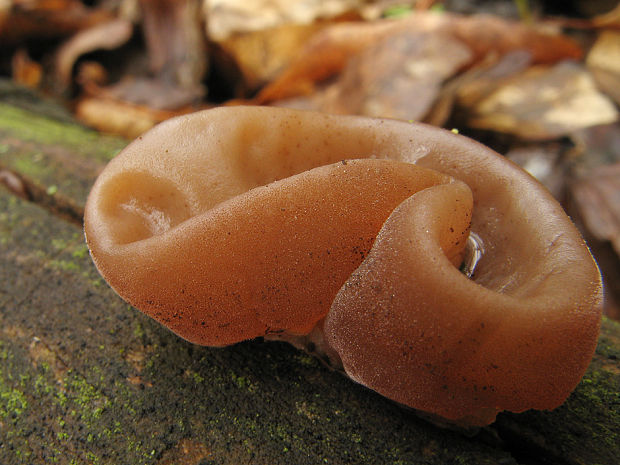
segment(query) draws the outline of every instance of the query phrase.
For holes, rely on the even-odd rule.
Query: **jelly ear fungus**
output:
[[[210,110],[169,120],[133,142],[106,167],[93,187],[85,211],[85,232],[93,259],[102,276],[123,298],[182,337],[197,344],[222,346],[257,337],[286,340],[298,346],[311,345],[356,381],[400,403],[462,426],[488,425],[501,410],[553,409],[563,402],[582,377],[595,349],[601,314],[601,283],[598,269],[575,227],[552,196],[528,174],[491,150],[468,139],[437,128],[397,121],[259,107],[231,107]]]

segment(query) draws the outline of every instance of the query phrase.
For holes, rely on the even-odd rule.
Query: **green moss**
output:
[[[76,263],[71,261],[57,259],[55,260],[51,260],[48,264],[49,267],[62,271],[72,271],[76,272],[80,270],[80,266]]]
[[[58,121],[0,102],[0,129],[18,136],[19,140],[27,140],[46,145],[61,145],[65,147],[70,146],[82,153],[92,148],[98,148],[91,152],[101,154],[103,159],[109,160],[118,153],[118,150],[127,143],[119,138],[102,136],[97,132],[82,126]]]
[[[28,403],[23,393],[19,390],[10,388],[5,385],[0,385],[1,392],[0,393],[0,417],[7,419],[12,419],[14,420],[18,417],[28,408]]]
[[[388,8],[383,11],[383,17],[388,18],[401,18],[407,16],[413,12],[411,5],[402,5],[398,5],[392,6]]]
[[[48,175],[49,169],[45,165],[41,163],[42,158],[42,154],[35,154],[34,156],[26,157],[16,157],[12,164],[12,168],[22,175],[33,178],[40,178]]]
[[[238,388],[246,390],[250,392],[256,392],[259,386],[251,381],[246,377],[236,375],[235,373],[231,371],[230,375],[233,381]]]
[[[136,339],[141,339],[143,338],[145,334],[144,329],[139,321],[136,321],[135,326],[134,324],[133,334]],[[129,307],[129,310],[131,310],[131,307]]]
[[[203,377],[199,374],[197,372],[191,371],[189,372],[193,379],[196,384],[200,384],[204,382],[204,377]]]
[[[103,165],[106,163],[126,145],[126,141],[118,138],[102,136],[96,132],[74,123],[56,121],[4,103],[0,103],[0,140],[3,140],[3,153],[0,159],[0,167],[10,169],[24,179],[36,201],[41,202],[77,217],[81,212],[92,183]]]
[[[51,243],[53,248],[59,251],[63,250],[67,248],[68,244],[67,240],[64,238],[52,238]]]
[[[617,363],[620,358],[620,322],[608,319],[609,318],[604,317],[604,323],[603,328],[604,330],[601,335],[598,342],[596,352],[600,355]]]
[[[319,363],[316,358],[301,352],[300,353],[295,355],[295,360],[304,366],[311,367],[319,366]]]
[[[86,243],[82,243],[76,247],[72,252],[72,257],[76,259],[83,259],[88,256],[89,251]]]

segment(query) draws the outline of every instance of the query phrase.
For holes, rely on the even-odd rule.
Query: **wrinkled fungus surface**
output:
[[[488,425],[501,410],[553,409],[562,403],[580,380],[592,356],[600,322],[601,283],[598,269],[573,224],[550,194],[526,173],[489,149],[463,137],[435,128],[405,122],[257,107],[239,107],[210,110],[166,121],[132,143],[107,166],[93,187],[86,206],[85,231],[94,262],[105,279],[124,299],[190,342],[218,347],[261,336],[315,348],[354,380],[398,402],[463,426]]]

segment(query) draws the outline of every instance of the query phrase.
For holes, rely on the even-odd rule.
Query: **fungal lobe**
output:
[[[301,345],[310,341],[355,380],[393,400],[462,426],[490,424],[500,410],[553,409],[562,403],[578,383],[592,357],[600,321],[601,286],[599,272],[579,234],[555,200],[535,180],[499,155],[473,141],[435,128],[398,121],[327,115],[274,108],[239,107],[215,109],[167,121],[132,143],[108,165],[94,185],[85,211],[85,232],[94,262],[103,276],[124,299],[189,341],[218,347],[261,336]],[[484,251],[470,277],[458,270],[474,237]]]

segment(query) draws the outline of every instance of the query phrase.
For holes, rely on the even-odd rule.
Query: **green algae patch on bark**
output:
[[[9,104],[0,103],[0,169],[9,170],[22,180],[30,197],[38,203],[47,205],[70,216],[79,218],[92,183],[103,166],[125,146],[127,142],[120,138],[100,135],[94,131],[74,123],[52,119]]]

